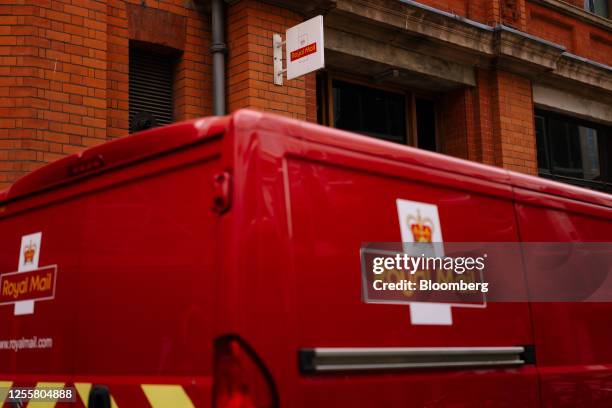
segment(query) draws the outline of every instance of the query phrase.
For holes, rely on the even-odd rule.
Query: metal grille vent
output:
[[[173,57],[153,53],[131,47],[129,58],[129,111],[130,133],[150,127],[166,125],[173,121],[173,74],[175,61]]]

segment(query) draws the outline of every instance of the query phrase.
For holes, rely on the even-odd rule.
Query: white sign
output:
[[[324,55],[323,16],[319,15],[287,30],[286,35],[286,59],[287,79],[290,80],[322,68],[324,68]]]
[[[398,199],[396,200],[402,243],[432,243],[431,253],[427,256],[444,257],[442,229],[437,205],[409,200]],[[479,308],[486,308],[486,302],[482,304],[455,304],[426,302],[410,302],[411,325],[453,325],[452,307]],[[421,246],[418,251],[426,251]],[[405,244],[404,248],[412,248]]]
[[[429,256],[444,257],[442,245],[438,244],[443,242],[441,227],[437,206],[433,204],[399,199],[396,202],[400,227],[402,242],[407,243],[439,243],[436,245],[432,245],[432,254],[428,254]],[[414,325],[452,325],[452,316],[451,305],[438,303],[411,302],[410,307],[411,323]]]
[[[28,235],[22,236],[19,257],[18,272],[24,272],[34,270],[38,268],[39,259],[42,237],[42,232],[38,232]],[[14,315],[25,315],[34,313],[34,302],[32,299],[27,301],[22,301],[14,303]]]

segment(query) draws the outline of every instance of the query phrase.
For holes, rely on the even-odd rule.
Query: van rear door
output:
[[[113,406],[169,406],[178,407],[209,406],[212,399],[213,351],[215,324],[215,276],[219,270],[218,214],[212,210],[216,194],[215,177],[220,171],[221,143],[228,118],[211,118],[156,129],[108,143],[66,158],[31,173],[12,186],[0,208],[0,279],[5,283],[8,272],[18,271],[17,279],[31,272],[23,271],[23,259],[31,259],[40,268],[55,267],[52,295],[44,299],[34,298],[31,313],[18,313],[24,305],[0,304],[0,388],[10,385],[63,384],[75,387],[79,406],[85,406],[94,385],[102,385],[109,391]],[[35,347],[13,347],[13,340],[29,339],[38,337]]]
[[[74,350],[78,340],[76,321],[79,304],[74,294],[78,291],[79,259],[78,254],[81,248],[81,229],[79,223],[83,213],[81,205],[74,201],[51,202],[40,198],[22,202],[17,202],[1,208],[5,215],[0,221],[0,278],[2,294],[0,304],[0,380],[6,386],[59,386],[71,383],[74,366]]]

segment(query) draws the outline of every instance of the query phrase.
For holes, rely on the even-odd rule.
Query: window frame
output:
[[[536,121],[539,117],[543,119],[543,130],[544,144],[547,161],[547,167],[543,168],[537,162],[538,170],[538,176],[604,192],[612,193],[612,157],[606,157],[606,151],[612,152],[612,127],[598,123],[544,109],[536,108],[534,112],[534,129],[537,129],[536,125]],[[568,176],[555,171],[552,155],[553,147],[553,138],[549,132],[550,127],[548,122],[552,119],[563,122],[567,126],[581,126],[591,128],[597,131],[598,154],[599,166],[603,180],[599,181],[595,181],[582,178]]]
[[[584,6],[583,9],[588,12],[595,15],[603,18],[610,19],[611,17],[612,9],[611,11],[612,5],[612,1],[610,0],[603,0],[606,6],[607,11],[605,15],[598,14],[595,10],[595,6],[594,1],[596,0],[584,0],[583,3]]]
[[[415,146],[416,136],[413,132],[413,128],[416,124],[413,115],[414,97],[414,93],[407,90],[400,89],[391,85],[373,82],[361,77],[343,73],[339,73],[326,71],[322,71],[320,75],[321,80],[326,82],[326,94],[322,96],[321,100],[326,105],[321,109],[325,109],[325,115],[323,115],[323,125],[335,128],[333,85],[333,81],[340,81],[369,88],[383,91],[403,96],[404,98],[404,116],[405,120],[404,127],[405,134],[404,138],[406,146]],[[387,140],[372,135],[371,137],[381,140]],[[366,132],[362,134],[368,135]],[[392,141],[390,143],[398,143]]]

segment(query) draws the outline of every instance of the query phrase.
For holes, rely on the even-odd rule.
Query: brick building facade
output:
[[[612,192],[612,7],[607,0],[321,0],[307,2],[294,0],[243,0],[226,2],[225,25],[227,49],[225,77],[228,111],[249,107],[347,129],[464,158]],[[209,0],[17,0],[1,2],[0,14],[0,188],[9,186],[16,178],[45,163],[111,139],[128,135],[140,100],[161,124],[164,114],[175,121],[212,114],[211,16]],[[318,13],[325,16],[326,69],[279,85],[273,85],[272,36]],[[158,61],[167,61],[155,73],[151,67]]]

